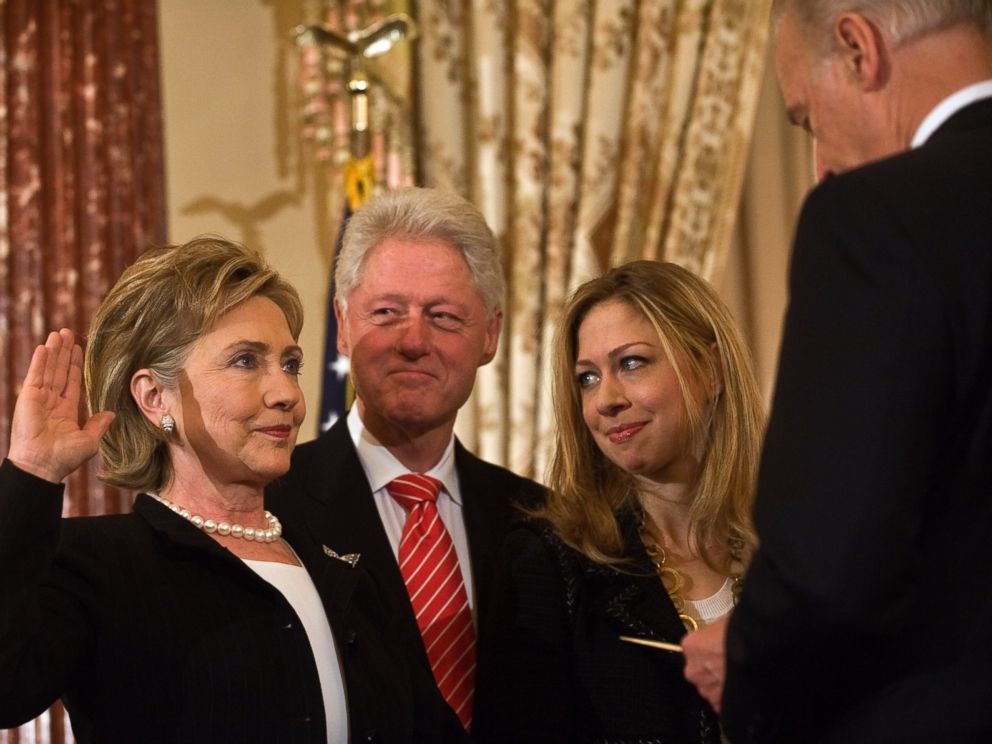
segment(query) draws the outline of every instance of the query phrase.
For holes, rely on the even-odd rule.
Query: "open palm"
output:
[[[8,458],[20,468],[53,482],[59,482],[97,452],[100,439],[115,416],[109,412],[96,413],[80,427],[79,420],[79,407],[82,383],[82,352],[70,330],[63,329],[49,335],[45,344],[36,348],[14,409]]]

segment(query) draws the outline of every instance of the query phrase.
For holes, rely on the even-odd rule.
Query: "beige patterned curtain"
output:
[[[142,249],[165,238],[161,118],[155,1],[149,0],[0,0],[0,93],[3,97],[0,118],[0,454],[8,450],[10,417],[18,389],[34,348],[52,328],[69,327],[82,336],[107,289]],[[92,468],[86,468],[70,477],[65,512],[72,515],[120,512],[129,507],[127,495],[98,483]],[[39,742],[60,744],[71,737],[60,706],[30,724],[0,734],[0,744]]]
[[[754,357],[757,376],[766,403],[770,404],[777,367],[782,322],[787,302],[787,273],[793,234],[803,200],[815,181],[812,139],[801,129],[789,124],[769,55],[755,119],[755,129],[743,182],[738,218],[726,268],[717,286],[741,327]]]
[[[420,32],[411,56],[407,43],[388,59],[391,80],[409,84],[373,86],[382,141],[376,167],[393,168],[379,188],[410,180],[466,194],[482,211],[504,245],[509,286],[503,340],[498,358],[482,370],[472,401],[459,415],[458,436],[482,457],[540,479],[546,466],[552,424],[547,381],[554,322],[563,300],[576,285],[615,264],[642,257],[677,261],[714,281],[722,274],[731,242],[764,63],[770,0],[422,0],[418,1],[325,0],[318,14],[333,29],[356,31],[397,10],[413,14]],[[347,118],[340,57],[312,48],[303,52],[309,135],[332,166],[346,159]],[[406,114],[416,117],[412,142],[397,125]]]
[[[459,435],[484,458],[505,464],[518,473],[540,478],[546,466],[552,421],[548,405],[549,351],[555,318],[565,296],[579,283],[615,264],[641,257],[675,260],[713,280],[723,271],[732,234],[767,42],[768,0],[424,0],[420,4],[421,39],[418,51],[423,182],[466,193],[482,210],[505,246],[510,284],[504,340],[499,358],[482,372],[472,406],[459,419]]]

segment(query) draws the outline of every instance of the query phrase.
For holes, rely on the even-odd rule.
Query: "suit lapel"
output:
[[[348,430],[346,420],[342,418],[323,436],[318,439],[301,481],[303,492],[295,497],[305,499],[305,519],[309,541],[319,547],[326,546],[340,555],[360,553],[358,564],[373,574],[389,594],[406,597],[406,590],[387,536],[374,502],[371,487],[360,462]]]
[[[632,520],[621,518],[621,528],[627,547],[627,554],[634,557],[635,564],[623,572],[617,572],[612,569],[597,566],[597,570],[609,571],[603,595],[604,607],[607,615],[616,624],[619,633],[676,643],[684,636],[686,631],[670,599],[664,590],[638,536]]]
[[[329,556],[316,546],[308,544],[302,549],[296,551],[317,589],[330,624],[335,636],[340,641],[347,640],[346,632],[349,627],[348,620],[352,599],[360,577],[359,569],[351,566],[347,563]]]
[[[492,490],[492,484],[481,471],[481,461],[465,449],[456,438],[455,449],[456,467],[458,471],[459,486],[463,503],[463,514],[468,541],[477,617],[485,616],[492,578],[491,572],[495,559],[497,536],[504,534],[508,509],[506,505],[513,494],[501,494]]]

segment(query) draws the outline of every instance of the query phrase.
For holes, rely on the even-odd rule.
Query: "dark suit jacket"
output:
[[[62,488],[25,474],[6,461],[0,468],[0,728],[29,721],[62,695],[79,743],[151,742],[214,743],[276,742],[326,744],[324,711],[316,665],[302,624],[284,596],[218,543],[148,496],[138,496],[132,514],[60,520]],[[371,581],[362,571],[300,545],[295,547],[317,587],[338,646],[346,692],[352,741],[428,742],[464,739],[464,733],[411,653],[381,631],[388,626]]]
[[[473,734],[479,741],[545,744],[591,742],[684,744],[720,741],[715,714],[684,678],[682,655],[622,642],[618,636],[625,635],[677,643],[686,632],[638,537],[633,517],[621,522],[631,563],[620,569],[599,565],[563,543],[545,522],[533,521],[512,532],[506,542],[495,592],[500,601],[492,603],[487,619],[489,631],[479,650],[478,701]]]
[[[942,742],[992,741],[992,321],[992,99],[960,110],[922,147],[828,180],[811,193],[800,218],[792,263],[790,294],[779,372],[758,486],[756,522],[761,542],[728,630],[728,670],[722,714],[733,741]]]
[[[346,420],[342,418],[319,438],[295,448],[290,472],[268,488],[266,500],[268,507],[282,520],[286,535],[328,546],[340,554],[361,553],[360,564],[375,577],[408,642],[418,644],[424,666],[429,667],[403,580],[373,499],[371,489],[350,436]],[[515,502],[538,499],[544,491],[538,484],[477,458],[456,441],[455,460],[459,478],[472,569],[479,641],[486,632],[484,619],[490,598],[494,561],[501,540],[517,513]]]

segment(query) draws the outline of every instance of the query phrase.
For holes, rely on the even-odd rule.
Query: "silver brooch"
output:
[[[334,558],[342,561],[346,563],[351,567],[354,568],[360,558],[360,553],[352,553],[341,555],[332,549],[325,545],[322,545],[323,551],[328,557]]]

